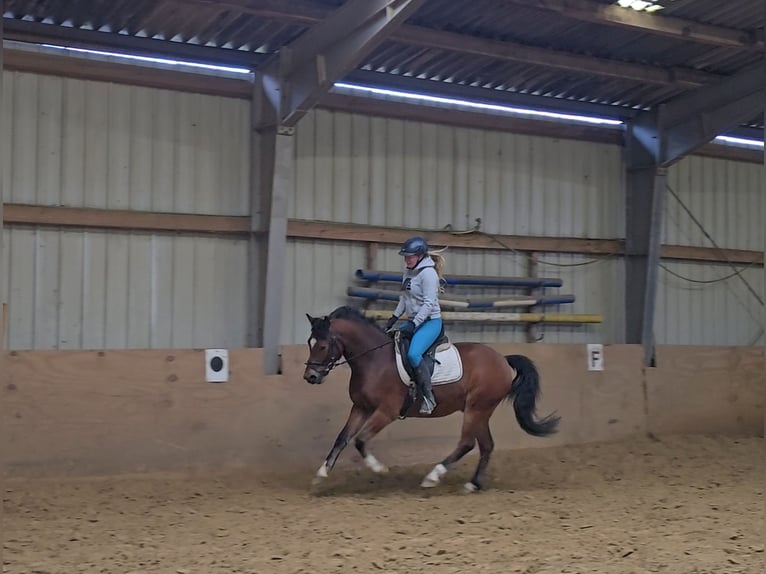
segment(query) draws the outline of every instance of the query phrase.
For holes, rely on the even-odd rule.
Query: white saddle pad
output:
[[[463,370],[461,358],[457,348],[450,343],[446,343],[437,347],[435,358],[434,370],[431,382],[432,386],[453,383],[461,379],[463,375]],[[409,386],[414,384],[404,367],[398,343],[399,332],[396,336],[395,352],[397,368],[401,379],[404,384]]]

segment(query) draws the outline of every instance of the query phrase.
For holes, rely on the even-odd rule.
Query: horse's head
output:
[[[341,358],[343,354],[343,347],[337,337],[331,330],[331,320],[328,316],[316,318],[306,314],[311,326],[311,333],[307,343],[309,347],[309,357],[306,363],[306,367],[303,378],[310,384],[321,384],[327,375]]]
[[[319,318],[306,315],[311,325],[311,333],[308,340],[309,354],[304,373],[304,379],[311,384],[320,384],[334,367],[347,363],[354,365],[361,365],[360,360],[368,361],[377,356],[373,352],[388,346],[392,343],[391,338],[371,320],[365,317],[357,308],[343,306],[336,309],[329,315]],[[339,362],[345,356],[345,361]]]

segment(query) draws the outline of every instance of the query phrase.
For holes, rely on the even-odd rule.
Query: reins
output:
[[[366,350],[358,355],[348,357],[344,360],[339,362],[344,353],[341,350],[336,357],[330,359],[330,361],[326,364],[316,361],[306,361],[304,365],[322,369],[320,373],[325,376],[336,367],[349,363],[364,356],[369,353],[393,343],[393,338],[381,344]],[[331,339],[331,344],[334,347],[339,347],[339,345],[334,334]]]

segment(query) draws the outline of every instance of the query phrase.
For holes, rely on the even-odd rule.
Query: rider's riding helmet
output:
[[[405,256],[412,255],[416,255],[422,258],[428,251],[428,246],[426,241],[423,237],[415,236],[410,238],[404,243],[399,251],[399,255]]]

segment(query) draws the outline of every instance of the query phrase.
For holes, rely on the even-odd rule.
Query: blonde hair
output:
[[[439,280],[439,292],[442,293],[444,292],[444,284],[446,281],[443,276],[442,272],[446,261],[446,259],[441,253],[447,249],[447,246],[441,249],[436,251],[428,251],[427,254],[429,256],[433,259],[434,263],[434,267],[437,273]]]

